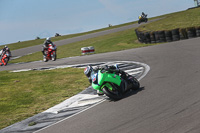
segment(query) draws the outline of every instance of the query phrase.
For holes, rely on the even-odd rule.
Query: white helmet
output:
[[[47,37],[46,40],[49,41],[52,39],[49,37]]]

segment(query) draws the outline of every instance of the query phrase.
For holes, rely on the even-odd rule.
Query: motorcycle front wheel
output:
[[[122,97],[122,93],[117,89],[112,89],[112,90],[105,86],[104,86],[102,90],[104,93],[105,94],[110,98],[114,100],[120,100]]]
[[[4,66],[6,66],[8,62],[8,58],[5,58],[4,61],[5,62]]]
[[[52,59],[54,62],[56,59],[56,52],[53,52]]]
[[[43,58],[44,63],[45,62],[47,62],[48,61],[45,55]]]

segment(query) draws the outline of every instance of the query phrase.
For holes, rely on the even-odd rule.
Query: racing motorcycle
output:
[[[1,59],[0,62],[1,67],[2,65],[6,66],[7,65],[9,60],[10,60],[10,56],[11,57],[9,53],[5,53],[0,59]]]
[[[140,84],[138,80],[134,77],[120,70],[117,65],[116,65],[114,69],[113,70],[113,66],[109,67],[110,66],[106,66],[101,68],[94,69],[90,66],[87,66],[84,71],[85,74],[88,78],[90,83],[92,83],[92,87],[96,90],[102,94],[104,94],[110,98],[114,100],[118,100],[122,98],[125,93],[131,90],[136,90],[140,88]]]
[[[140,22],[145,22],[146,23],[148,21],[147,14],[145,15],[143,16],[145,17],[139,16],[138,24],[142,23]]]
[[[48,49],[45,49],[44,52],[45,55],[43,57],[43,61],[46,62],[49,60],[51,60],[55,61],[56,59],[56,46],[55,44],[53,48],[52,44],[49,44],[49,45]]]

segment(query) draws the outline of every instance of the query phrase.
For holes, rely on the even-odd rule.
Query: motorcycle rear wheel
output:
[[[138,90],[140,88],[140,84],[138,80],[134,77],[133,78],[133,90]]]
[[[145,23],[149,22],[148,21],[147,17],[145,20]]]

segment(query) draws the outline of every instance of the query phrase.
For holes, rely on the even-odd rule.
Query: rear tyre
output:
[[[149,22],[148,21],[147,17],[145,20],[145,23]]]
[[[134,79],[134,85],[133,89],[136,90],[138,90],[140,88],[140,84],[138,80],[135,78]]]
[[[105,86],[102,90],[108,97],[114,100],[120,100],[122,98],[122,94],[118,91],[120,90],[117,90],[113,91],[109,89],[109,88]]]
[[[131,76],[131,78],[130,78],[133,85],[132,91],[133,90],[138,90],[140,87],[140,83],[139,82],[135,77]]]

